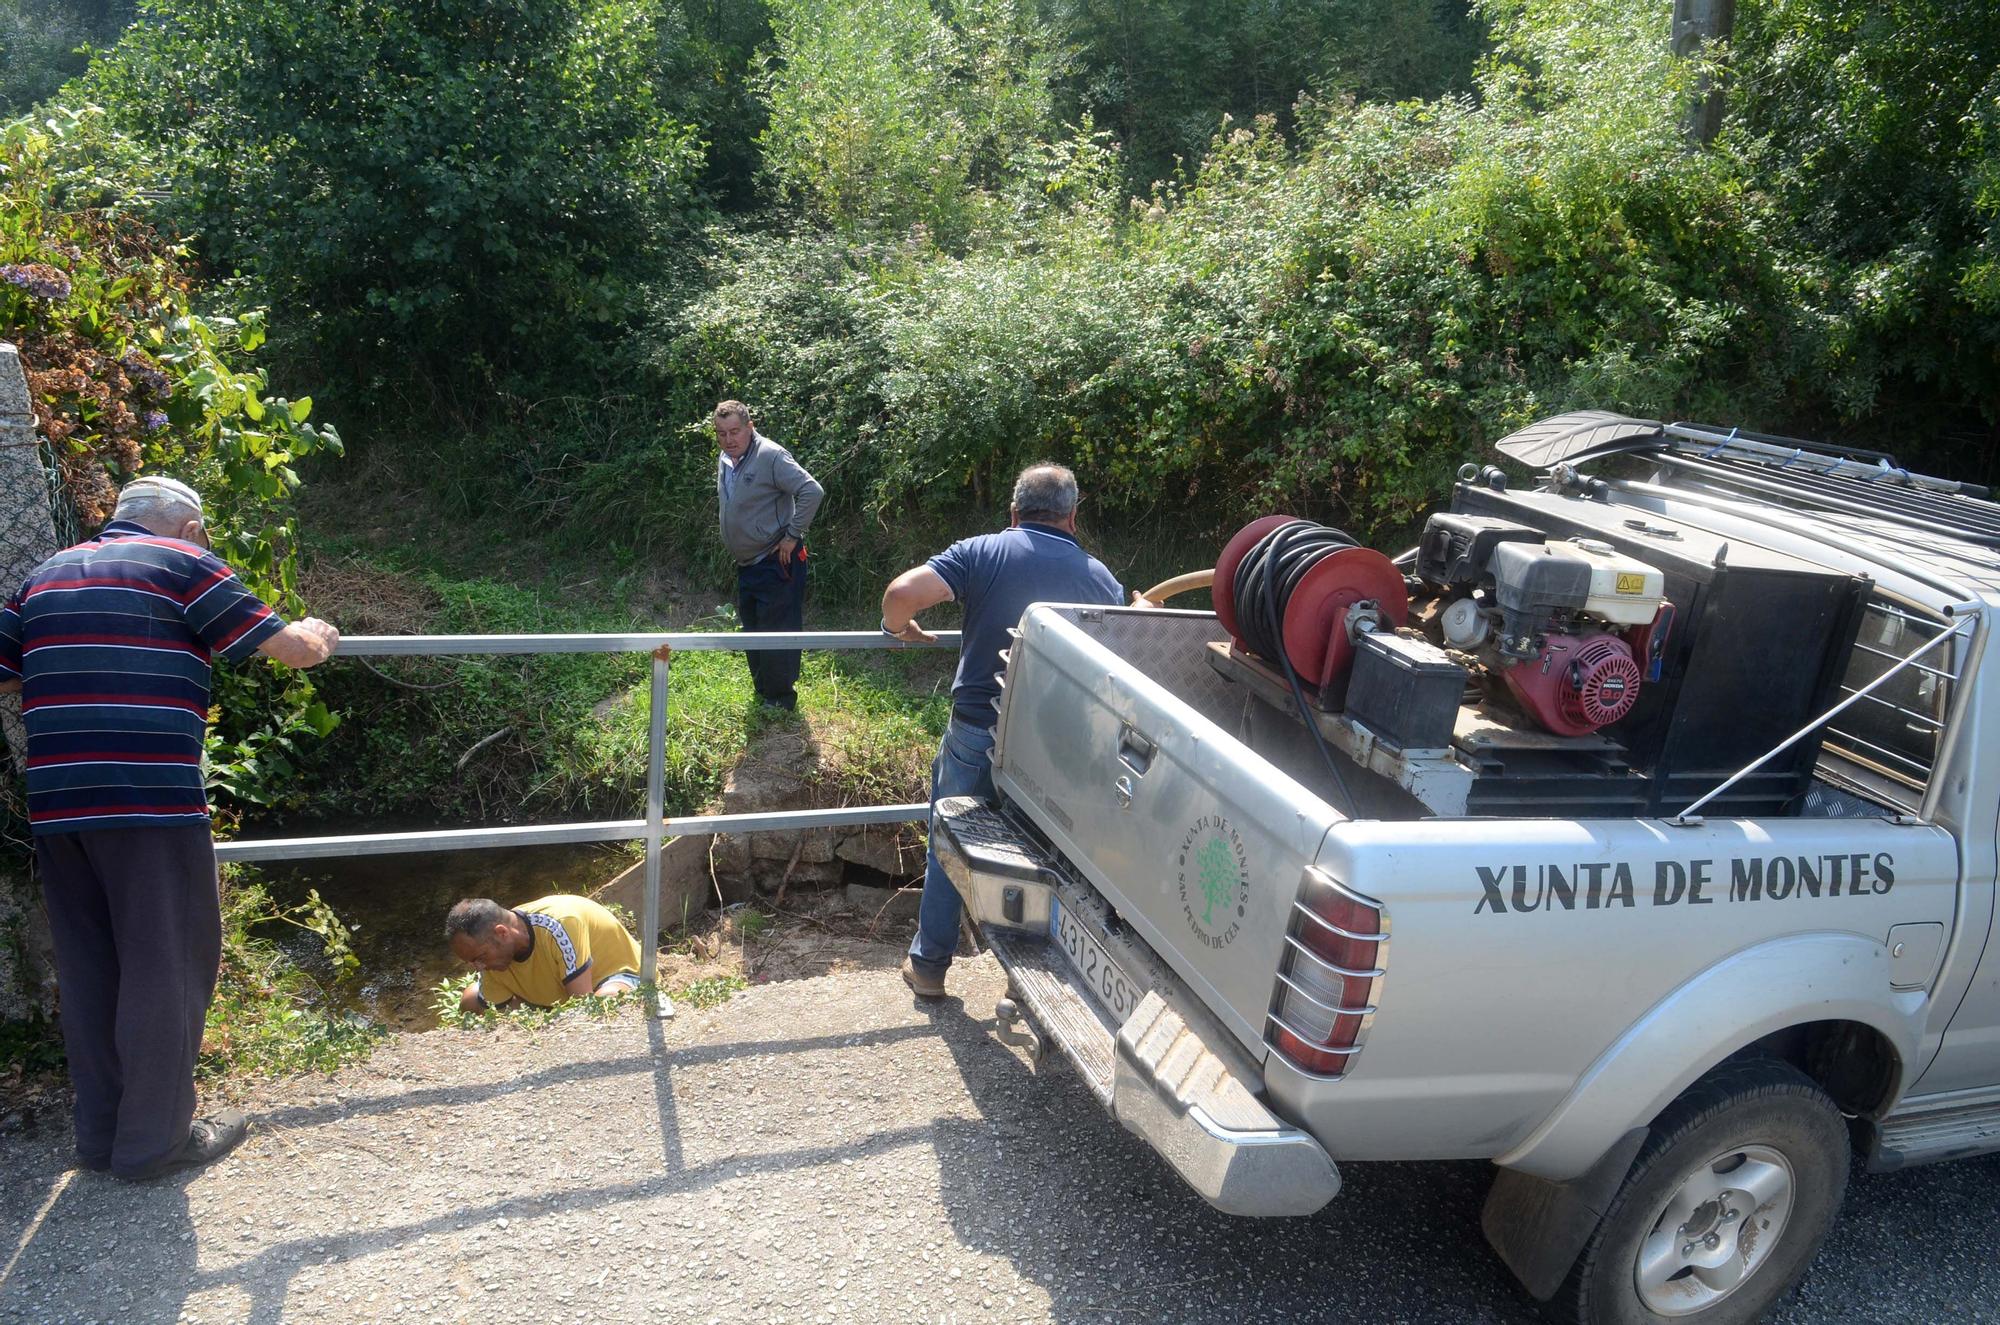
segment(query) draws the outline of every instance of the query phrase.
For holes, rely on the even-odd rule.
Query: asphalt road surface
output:
[[[1039,1076],[987,1033],[1000,978],[989,958],[960,964],[954,998],[935,1008],[914,1004],[885,954],[872,968],[754,987],[720,1007],[653,1024],[630,1011],[610,1020],[569,1019],[549,1028],[405,1035],[341,1076],[259,1086],[247,1102],[257,1126],[240,1153],[207,1172],[140,1188],[66,1169],[68,1138],[60,1120],[0,1145],[0,1322],[444,1321],[899,1322],[1511,1322],[1537,1319],[1476,1230],[1488,1172],[1481,1164],[1345,1165],[1342,1196],[1315,1218],[1239,1221],[1210,1211],[1059,1067]],[[2000,1161],[1990,1159],[1853,1182],[1839,1226],[1798,1295],[1772,1319],[1796,1323],[2000,1320]]]

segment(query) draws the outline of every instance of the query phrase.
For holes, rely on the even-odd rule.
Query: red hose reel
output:
[[[1212,592],[1217,617],[1238,645],[1273,662],[1270,644],[1258,638],[1256,629],[1246,629],[1247,602],[1239,614],[1238,592],[1280,592],[1281,646],[1300,680],[1324,690],[1345,678],[1355,655],[1348,625],[1351,610],[1365,602],[1376,603],[1381,629],[1402,627],[1408,620],[1409,602],[1403,575],[1389,558],[1370,548],[1350,545],[1333,548],[1320,555],[1287,590],[1269,590],[1266,585],[1239,586],[1237,580],[1244,561],[1272,535],[1287,526],[1311,523],[1276,513],[1251,522],[1230,538],[1215,566]]]

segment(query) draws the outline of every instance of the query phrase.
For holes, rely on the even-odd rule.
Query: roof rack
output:
[[[1979,546],[2000,549],[2000,505],[1990,501],[1986,487],[1911,473],[1887,455],[1685,423],[1664,425],[1655,456],[1664,465],[1747,495],[1792,507],[1878,520],[1930,534],[1955,537]]]
[[[1702,424],[1645,420],[1597,410],[1581,410],[1544,418],[1493,443],[1501,454],[1531,469],[1549,472],[1618,454],[1642,454],[1725,492],[1798,510],[1869,519],[1932,537],[1947,536],[2000,551],[2000,509],[1983,486],[1914,473],[1902,467],[1890,453]]]

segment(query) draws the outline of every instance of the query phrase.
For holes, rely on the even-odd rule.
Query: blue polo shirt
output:
[[[1126,601],[1122,586],[1101,562],[1083,550],[1072,535],[1049,525],[1026,523],[1001,532],[961,540],[926,563],[942,578],[964,610],[960,658],[953,688],[953,716],[957,720],[982,729],[994,726],[1000,689],[1001,653],[1008,645],[1008,635],[1029,605],[1039,602],[1117,605]]]
[[[28,805],[31,830],[35,835],[113,828],[164,826],[208,821],[202,762],[213,656],[241,662],[286,624],[218,558],[194,544],[154,535],[137,523],[113,520],[96,538],[56,554],[37,568],[0,610],[0,679],[20,679],[28,745]]]

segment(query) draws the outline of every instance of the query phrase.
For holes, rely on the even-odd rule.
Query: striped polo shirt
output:
[[[96,538],[57,554],[39,566],[0,611],[0,679],[20,679],[28,745],[28,809],[33,834],[206,822],[202,760],[213,656],[241,662],[286,624],[216,556],[189,542],[154,535],[136,522],[113,520]]]

